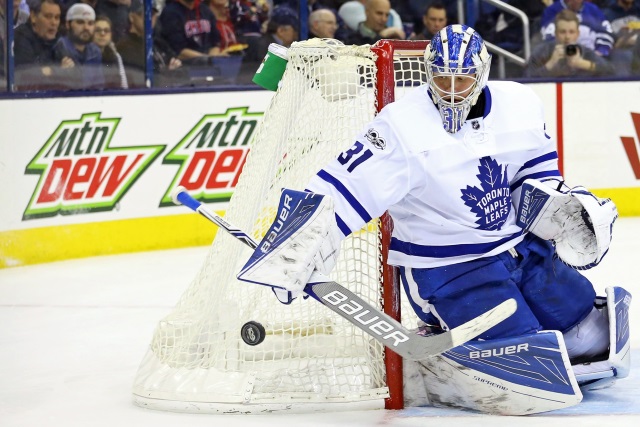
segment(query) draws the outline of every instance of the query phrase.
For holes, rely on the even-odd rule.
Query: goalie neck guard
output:
[[[433,100],[437,104],[446,132],[454,133],[460,130],[470,111],[487,83],[490,67],[491,57],[482,38],[473,28],[463,25],[451,25],[444,28],[435,35],[425,50],[424,58],[430,94]]]

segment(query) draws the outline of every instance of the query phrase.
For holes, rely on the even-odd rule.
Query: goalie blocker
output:
[[[237,276],[239,280],[271,287],[279,301],[288,305],[302,292],[315,270],[327,276],[336,264],[342,238],[336,223],[332,199],[327,196],[283,188],[275,220],[251,256]]]
[[[628,312],[631,299],[631,294],[621,287],[606,288],[606,297],[596,297],[594,305],[609,322],[609,351],[605,358],[573,363],[569,358],[562,334],[557,331],[542,331],[537,334],[483,341],[471,341],[441,354],[422,361],[404,361],[405,406],[422,406],[426,405],[467,408],[490,414],[511,415],[523,415],[551,411],[579,404],[583,397],[582,391],[604,388],[611,385],[614,380],[628,376],[630,365],[629,319]]]

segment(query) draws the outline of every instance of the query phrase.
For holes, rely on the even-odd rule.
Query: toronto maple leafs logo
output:
[[[480,182],[480,188],[468,186],[461,190],[464,203],[468,206],[478,219],[476,222],[479,229],[488,230],[499,230],[504,224],[511,210],[512,203],[508,178],[506,172],[506,167],[504,168],[493,159],[489,157],[484,157],[480,159],[479,172],[477,176]]]

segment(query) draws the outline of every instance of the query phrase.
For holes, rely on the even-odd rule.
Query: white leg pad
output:
[[[439,355],[420,362],[405,362],[405,368],[410,377],[405,385],[405,396],[418,396],[412,402],[409,398],[406,405],[427,404],[435,406],[457,407],[471,409],[490,414],[511,415],[521,415],[538,413],[560,409],[578,404],[583,398],[573,373],[562,335],[557,331],[543,331],[538,334],[486,341],[472,341]],[[426,390],[426,400],[417,389],[421,384]],[[422,383],[416,374],[416,370],[422,375]],[[416,387],[412,391],[406,387]]]
[[[628,376],[630,369],[630,344],[629,309],[632,297],[630,293],[621,287],[607,287],[606,292],[606,297],[596,297],[596,306],[606,314],[609,322],[609,355],[607,360],[574,365],[573,369],[582,390],[591,390],[605,388],[612,385],[613,381]]]

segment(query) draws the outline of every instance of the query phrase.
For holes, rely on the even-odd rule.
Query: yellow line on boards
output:
[[[85,257],[185,247],[210,245],[217,231],[217,227],[198,215],[188,214],[175,215],[60,226],[47,227],[0,232],[0,268],[4,268]]]
[[[636,187],[631,187],[629,188],[595,189],[591,191],[597,196],[603,198],[611,198],[616,205],[620,216],[640,216],[640,188]]]
[[[184,214],[112,221],[5,231],[0,233],[0,268],[4,268],[78,258],[94,256],[208,245],[212,242],[218,229],[200,215]],[[615,202],[620,216],[640,216],[640,188],[626,188],[596,189],[590,190],[599,197],[610,198]],[[225,212],[217,212],[223,217]]]

